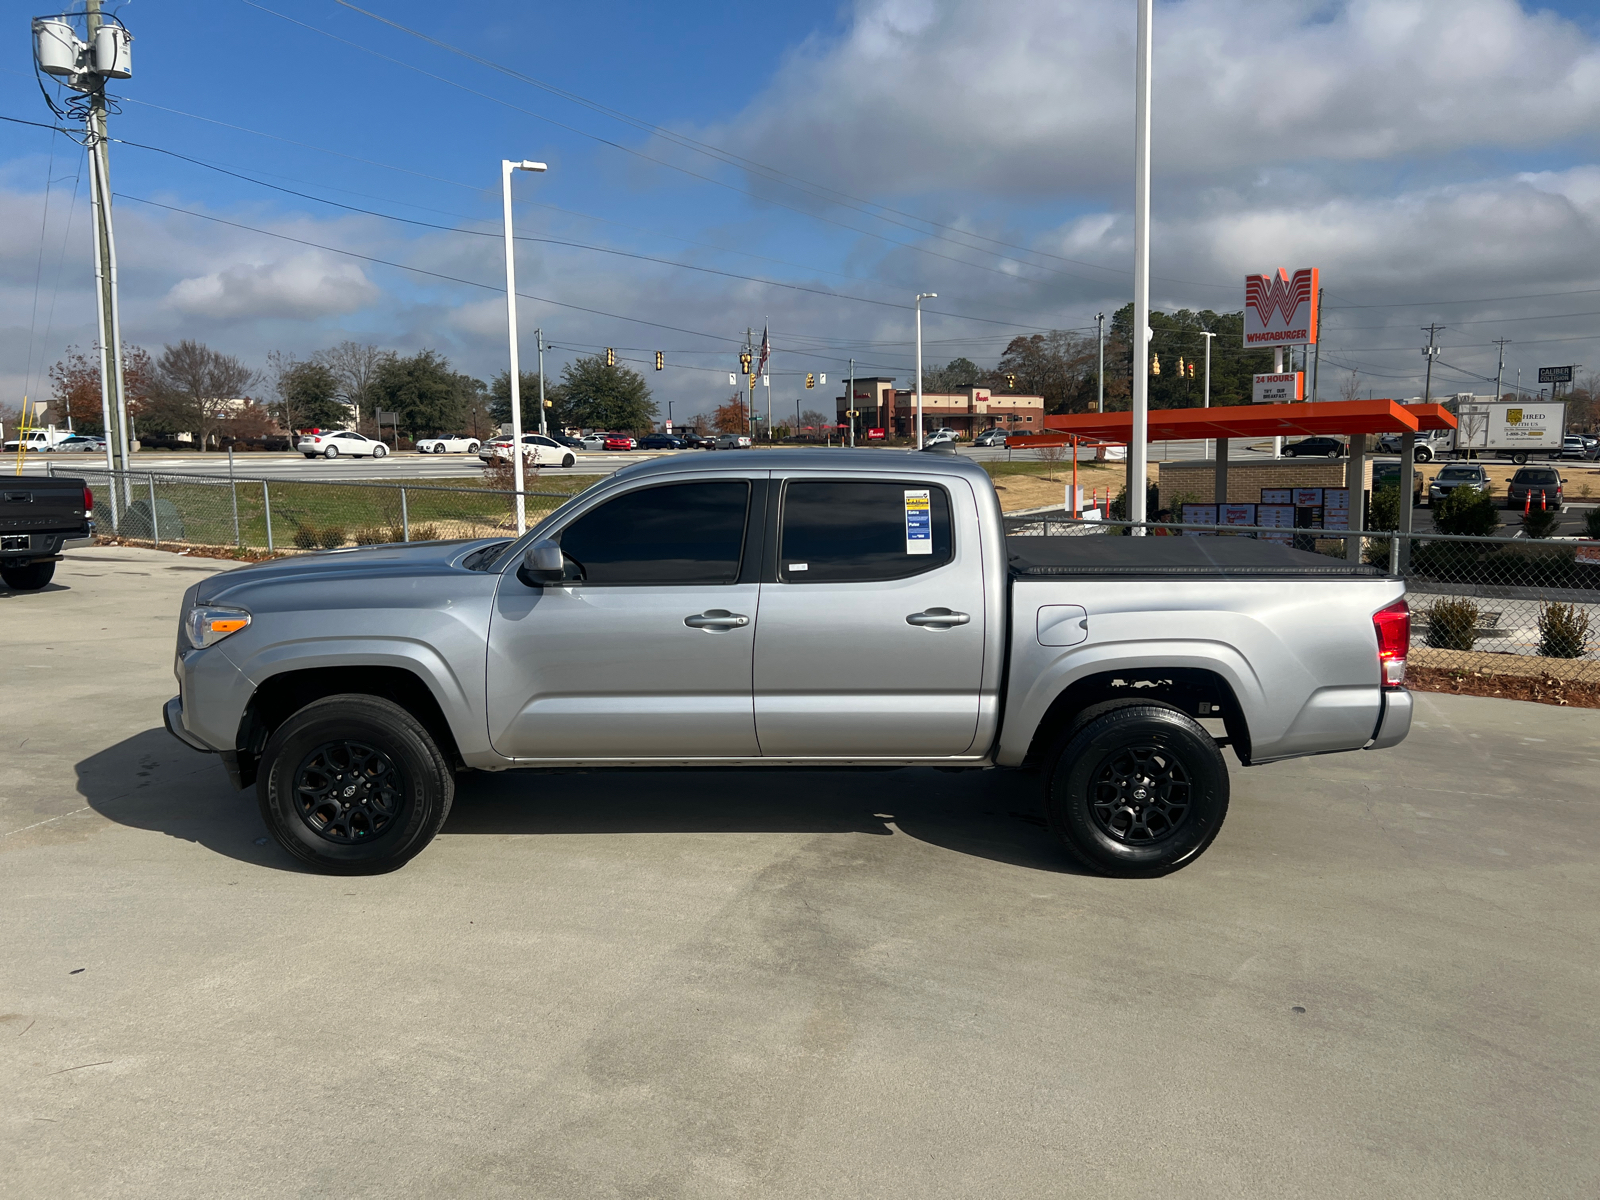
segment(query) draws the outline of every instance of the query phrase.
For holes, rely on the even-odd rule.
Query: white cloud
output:
[[[274,261],[234,264],[210,273],[181,280],[168,291],[165,304],[179,313],[217,320],[267,318],[312,319],[355,312],[375,300],[379,293],[358,264],[335,260],[321,252],[309,252]]]

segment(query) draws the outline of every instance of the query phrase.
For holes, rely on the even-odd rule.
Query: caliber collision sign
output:
[[[1247,347],[1258,347],[1307,344],[1317,342],[1319,287],[1319,268],[1304,268],[1291,273],[1281,268],[1274,274],[1246,276],[1243,343]]]
[[[1573,379],[1573,366],[1560,366],[1542,367],[1538,369],[1538,383],[1571,383]]]

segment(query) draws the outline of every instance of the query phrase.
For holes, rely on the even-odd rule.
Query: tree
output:
[[[1341,380],[1339,391],[1340,399],[1346,401],[1353,401],[1359,399],[1361,394],[1361,378],[1358,371],[1351,369],[1347,378]]]
[[[465,413],[464,397],[457,382],[458,374],[450,370],[448,360],[431,350],[424,350],[409,358],[391,357],[380,364],[365,393],[374,408],[396,412],[398,424],[414,437],[458,432]]]
[[[94,358],[74,346],[69,346],[65,356],[51,368],[52,404],[58,424],[70,424],[75,431],[103,435],[104,429],[98,347],[93,348]],[[129,414],[137,420],[142,406],[150,399],[154,383],[154,369],[149,354],[140,347],[123,344],[123,382]]]
[[[396,357],[394,352],[381,349],[375,345],[346,340],[337,346],[320,351],[312,359],[328,370],[336,382],[336,393],[355,410],[355,418],[358,423],[362,412],[371,417],[368,391],[383,365]]]
[[[1469,487],[1456,487],[1447,492],[1444,497],[1433,505],[1432,512],[1433,525],[1440,534],[1484,537],[1493,535],[1500,528],[1500,519],[1493,499],[1488,492]]]
[[[803,433],[810,432],[820,437],[833,428],[836,423],[837,418],[828,416],[818,410],[806,410],[800,416],[799,422],[801,427],[797,432]]]
[[[279,420],[285,429],[336,428],[349,423],[350,413],[345,403],[339,396],[339,383],[334,374],[327,366],[316,360],[299,361],[274,355],[272,359],[279,402],[276,407]]]
[[[579,427],[623,431],[646,431],[653,429],[657,406],[642,375],[623,365],[608,365],[602,355],[575,359],[563,367],[561,380],[564,412],[568,423]]]
[[[539,425],[539,380],[537,371],[520,371],[519,376],[519,391],[524,429],[537,429]],[[489,386],[489,412],[498,423],[509,423],[511,419],[509,369],[496,375]],[[547,376],[545,382],[545,397],[552,405],[547,411],[549,425],[556,427],[565,427],[579,423],[571,421],[565,402],[565,392],[561,384]]]
[[[154,368],[155,385],[142,426],[156,432],[190,432],[201,450],[220,440],[222,428],[258,379],[257,373],[233,356],[224,354],[186,338],[175,345],[166,345]]]
[[[462,431],[477,439],[484,439],[496,431],[497,423],[492,414],[489,389],[480,379],[458,372],[454,378],[462,413],[461,423]]]
[[[959,357],[942,366],[923,364],[923,388],[925,393],[957,393],[978,385],[983,376],[981,369],[968,358]]]
[[[749,412],[744,402],[742,393],[736,393],[727,403],[717,408],[712,417],[712,425],[718,433],[747,433],[749,426]]]
[[[1202,403],[1205,350],[1203,331],[1217,334],[1212,340],[1211,405],[1220,406],[1251,403],[1253,396],[1253,374],[1271,372],[1273,358],[1270,350],[1250,350],[1243,347],[1243,311],[1219,314],[1210,310],[1195,311],[1184,309],[1172,314],[1151,312],[1151,354],[1161,362],[1162,374],[1149,377],[1151,408],[1197,407]],[[1107,378],[1114,372],[1119,384],[1117,397],[1131,396],[1132,364],[1132,305],[1128,304],[1113,314],[1107,350]],[[1176,368],[1181,357],[1186,367],[1181,377]],[[1192,377],[1187,368],[1194,364]],[[1114,407],[1127,408],[1126,402]]]
[[[1087,411],[1095,395],[1096,345],[1093,339],[1069,331],[1053,330],[1048,333],[1014,338],[1001,356],[991,387],[998,393],[1013,392],[1043,396],[1047,413]],[[1007,376],[1016,376],[1014,389],[1007,380]]]

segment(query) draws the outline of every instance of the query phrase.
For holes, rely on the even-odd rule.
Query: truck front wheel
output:
[[[1047,811],[1051,826],[1071,855],[1084,866],[1100,874],[1132,878],[1162,876],[1195,860],[1209,845],[1224,823],[1230,794],[1228,773],[1218,747],[1205,730],[1183,712],[1160,706],[1135,704],[1112,710],[1068,730],[1058,739],[1047,758]]]
[[[23,565],[0,568],[0,578],[7,588],[17,591],[39,590],[46,586],[52,579],[55,568],[55,562],[33,562]]]
[[[273,733],[264,750],[257,785],[260,810],[270,833],[287,852],[321,873],[343,875],[376,874],[396,870],[422,850],[440,829],[452,804],[454,783],[449,765],[424,726],[397,704],[368,694],[345,694],[317,700],[292,715]]]

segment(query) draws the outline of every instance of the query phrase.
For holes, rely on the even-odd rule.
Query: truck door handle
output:
[[[907,623],[913,626],[935,628],[945,628],[970,623],[969,614],[935,606],[923,612],[910,614],[906,618]]]
[[[745,626],[750,622],[748,616],[719,609],[712,609],[700,614],[687,616],[683,623],[690,628],[702,629],[712,632],[724,631]]]

